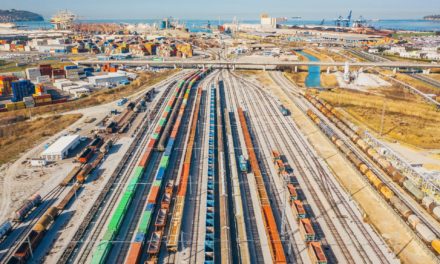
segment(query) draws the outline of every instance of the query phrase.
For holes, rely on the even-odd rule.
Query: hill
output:
[[[0,22],[13,22],[32,21],[43,21],[44,19],[41,15],[34,13],[28,11],[11,9],[12,10],[0,10]]]

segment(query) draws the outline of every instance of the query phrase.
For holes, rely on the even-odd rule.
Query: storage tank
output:
[[[390,199],[391,204],[396,208],[398,212],[406,218],[413,214],[411,210],[398,198],[394,196]]]
[[[365,164],[361,164],[359,168],[359,170],[360,170],[362,174],[366,174],[369,170],[368,166]]]
[[[413,214],[408,217],[408,221],[410,224],[412,228],[416,228],[416,226],[420,223],[420,219],[415,215]]]
[[[386,186],[382,186],[384,187],[381,187],[380,191],[387,200],[390,200],[394,195],[393,191],[392,191]]]
[[[440,206],[436,206],[433,210],[433,212],[432,212],[435,217],[439,220],[440,220]]]
[[[435,202],[434,201],[431,197],[427,196],[425,196],[422,200],[422,205],[430,212],[434,211],[433,210],[436,206]]]
[[[416,228],[415,228],[417,232],[425,242],[429,242],[429,243],[435,239],[436,237],[434,233],[425,225],[421,223],[420,222],[417,226],[416,224]]]
[[[424,195],[422,191],[417,187],[409,180],[405,180],[403,183],[403,185],[416,199],[421,200],[423,199]]]

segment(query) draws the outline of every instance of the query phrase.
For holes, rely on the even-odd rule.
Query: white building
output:
[[[61,160],[65,158],[69,153],[69,151],[73,150],[80,142],[80,136],[78,135],[67,135],[61,137],[57,140],[50,146],[44,151],[42,152],[41,157],[49,161]]]
[[[128,80],[127,76],[124,75],[126,74],[116,73],[110,73],[107,75],[101,75],[88,77],[89,83],[95,85],[104,86],[113,85],[117,85],[121,83],[122,82],[127,82]]]

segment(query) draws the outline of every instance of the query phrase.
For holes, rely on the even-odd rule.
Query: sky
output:
[[[340,15],[347,16],[348,12],[353,9],[354,19],[362,15],[366,18],[395,19],[417,19],[427,15],[440,14],[440,0],[365,0],[361,1],[347,0],[309,0],[303,1],[295,0],[179,0],[78,0],[0,0],[0,9],[16,9],[36,12],[48,19],[59,10],[67,9],[80,16],[81,19],[156,19],[171,16],[182,19],[230,19],[234,17],[241,19],[258,19],[260,14],[264,12],[271,16],[290,17],[299,16],[305,19],[334,19]]]

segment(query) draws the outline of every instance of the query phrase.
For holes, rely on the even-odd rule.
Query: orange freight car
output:
[[[281,242],[279,233],[271,207],[267,194],[262,174],[261,173],[256,155],[244,113],[242,108],[238,108],[239,120],[243,131],[245,143],[249,157],[249,162],[255,177],[258,192],[261,206],[263,211],[264,220],[266,227],[266,232],[268,236],[273,260],[276,263],[286,263],[286,259],[283,247]]]

